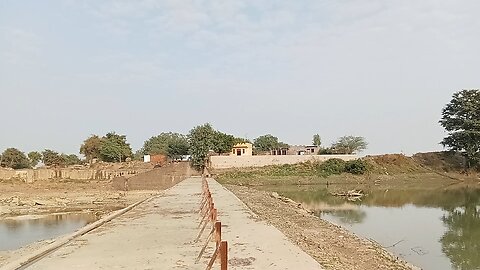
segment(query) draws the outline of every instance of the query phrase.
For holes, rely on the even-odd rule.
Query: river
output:
[[[61,235],[73,232],[89,223],[93,222],[97,219],[96,215],[92,213],[63,213],[59,214],[55,214],[36,216],[22,216],[13,218],[9,218],[0,220],[0,251],[16,249],[37,241],[51,239]]]
[[[372,239],[391,252],[409,262],[424,269],[444,270],[469,270],[480,269],[480,189],[471,187],[430,189],[376,189],[364,191],[367,195],[360,200],[350,201],[344,198],[330,195],[332,187],[318,186],[277,186],[265,188],[302,203],[309,209],[314,210],[315,215],[341,226],[362,237]],[[345,186],[344,191],[352,187]],[[338,190],[340,186],[334,186]]]

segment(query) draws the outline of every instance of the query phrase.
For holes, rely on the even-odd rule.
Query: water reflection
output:
[[[469,270],[480,269],[480,227],[479,194],[464,190],[462,196],[457,196],[463,199],[463,206],[458,206],[454,208],[449,208],[442,220],[447,227],[447,232],[441,237],[442,250],[450,259],[453,265],[458,269]]]
[[[16,249],[36,241],[54,238],[60,235],[72,232],[96,220],[97,218],[95,214],[89,213],[70,213],[68,214],[57,214],[42,216],[29,216],[5,219],[0,221],[0,250],[7,250]]]
[[[402,243],[389,249],[393,252],[407,260],[425,269],[454,269],[469,270],[480,269],[480,190],[476,188],[466,187],[455,189],[429,189],[381,190],[377,189],[365,190],[368,195],[360,201],[348,202],[343,198],[331,196],[331,191],[324,187],[312,187],[284,186],[271,189],[296,201],[301,202],[307,207],[313,210],[317,215],[340,225],[362,236],[372,238],[386,246],[403,239]],[[354,189],[345,185],[344,190]]]
[[[335,211],[331,212],[331,214],[339,218],[339,220],[343,223],[353,224],[358,223],[362,223],[366,217],[366,215],[365,211],[359,210],[345,210],[341,211]]]

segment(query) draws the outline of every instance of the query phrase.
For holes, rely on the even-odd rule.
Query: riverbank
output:
[[[127,192],[115,190],[112,186],[112,182],[108,180],[94,181],[70,181],[69,180],[51,180],[37,181],[33,183],[27,183],[20,181],[0,181],[0,218],[28,215],[37,215],[62,212],[73,212],[88,211],[96,213],[100,216],[104,214],[128,205],[157,193],[156,191],[131,191]]]
[[[349,270],[372,269],[396,269],[400,270],[407,269],[417,269],[389,253],[373,241],[363,239],[344,229],[312,215],[307,210],[292,202],[287,200],[283,200],[274,193],[243,186],[229,185],[224,185],[239,198],[263,220],[274,226],[287,236],[290,240],[315,259],[327,270],[336,270],[345,269]]]

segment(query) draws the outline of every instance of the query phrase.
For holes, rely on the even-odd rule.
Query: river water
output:
[[[266,188],[302,203],[307,207],[315,211],[315,215],[341,226],[362,237],[372,239],[391,252],[407,261],[424,269],[440,270],[445,269],[473,270],[480,269],[480,189],[470,187],[442,189],[374,190],[366,191],[367,195],[358,201],[349,201],[344,198],[332,196],[325,186],[280,186]],[[349,186],[343,189],[348,190]]]
[[[92,213],[66,213],[62,214],[56,214],[37,216],[27,216],[5,219],[0,220],[0,251],[16,249],[34,242],[54,238],[64,234],[71,233],[91,222],[95,221],[98,218]]]

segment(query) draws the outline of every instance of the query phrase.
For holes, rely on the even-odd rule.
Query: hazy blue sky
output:
[[[409,153],[442,149],[438,144],[445,132],[438,124],[442,108],[456,90],[480,87],[480,21],[478,17],[480,1],[409,0],[331,1],[257,1],[201,0],[139,1],[44,1],[0,0],[0,151],[8,147],[17,147],[25,151],[48,149],[77,154],[80,143],[91,134],[102,134],[114,130],[127,136],[134,149],[141,147],[144,140],[163,131],[187,132],[192,126],[209,122],[222,131],[251,139],[270,132],[289,144],[311,143],[312,134],[319,133],[327,146],[337,137],[348,134],[366,137],[370,145],[368,153],[404,152]]]

